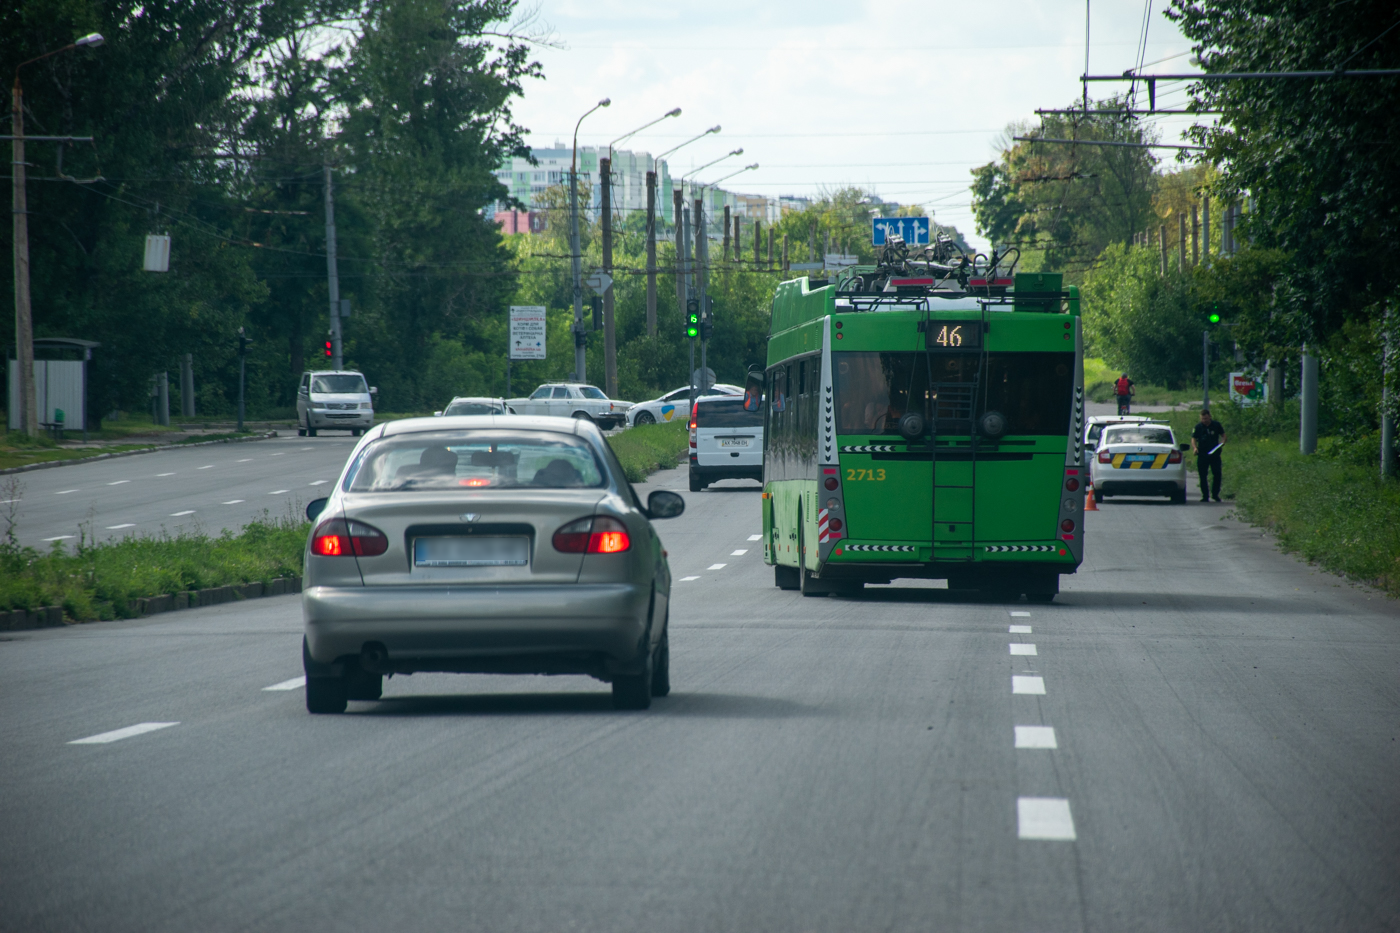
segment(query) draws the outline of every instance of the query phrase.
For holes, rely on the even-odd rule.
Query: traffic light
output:
[[[713,331],[713,320],[711,315],[707,314],[702,319],[700,327],[700,335],[702,340],[707,341],[711,338]]]
[[[324,345],[324,353],[326,357],[333,357],[333,347],[332,342],[327,340]]]
[[[1219,302],[1213,302],[1208,318],[1209,324],[1219,324],[1222,318],[1219,312]]]
[[[701,323],[700,306],[699,300],[695,298],[687,299],[686,322],[686,336],[692,339],[700,336]]]

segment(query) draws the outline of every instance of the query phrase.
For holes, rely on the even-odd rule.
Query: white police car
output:
[[[683,386],[666,394],[662,397],[634,405],[627,413],[628,426],[658,423],[685,422],[690,410],[690,386]],[[716,396],[743,395],[743,389],[738,386],[717,383],[705,390],[697,393],[698,396]]]
[[[1105,425],[1091,463],[1091,476],[1096,502],[1115,495],[1146,496],[1166,496],[1177,504],[1186,502],[1186,475],[1183,451],[1189,449],[1189,444],[1177,444],[1171,428],[1164,423],[1138,422]]]

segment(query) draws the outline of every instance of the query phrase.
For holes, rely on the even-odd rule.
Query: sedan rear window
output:
[[[583,397],[590,399],[606,400],[609,398],[599,388],[589,385],[579,387],[579,390]]]
[[[476,415],[505,414],[502,405],[492,403],[463,401],[451,403],[444,412],[444,416],[463,415]]]
[[[1170,429],[1164,428],[1132,427],[1134,428],[1117,428],[1110,431],[1106,434],[1105,444],[1158,444],[1171,445],[1175,442]]]
[[[350,492],[389,492],[421,490],[512,488],[580,488],[605,486],[605,470],[590,445],[576,437],[552,432],[484,431],[426,432],[387,438],[367,449],[349,474],[347,487]]]

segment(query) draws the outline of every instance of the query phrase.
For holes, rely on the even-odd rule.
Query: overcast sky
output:
[[[911,0],[768,2],[716,0],[643,3],[636,0],[542,0],[537,13],[564,49],[538,48],[546,79],[529,84],[515,112],[536,148],[570,140],[576,119],[604,96],[614,103],[584,121],[579,144],[602,144],[678,106],[684,112],[622,145],[658,153],[718,122],[724,131],[679,151],[670,161],[676,175],[742,146],[744,154],[697,176],[704,182],[756,161],[761,167],[723,184],[728,189],[768,195],[811,194],[845,184],[859,185],[891,201],[922,204],[943,223],[954,225],[981,247],[970,210],[969,169],[995,159],[1006,123],[1034,118],[1035,108],[1065,107],[1080,98],[1085,56],[1085,0],[988,0],[952,3]],[[1119,73],[1137,63],[1145,2],[1097,0],[1091,13],[1090,73]],[[1191,71],[1188,42],[1162,13],[1167,0],[1145,0],[1151,9],[1145,55],[1148,72]],[[1190,118],[1159,118],[1162,142],[1176,142]],[[1181,107],[1185,94],[1159,88],[1158,106]],[[1090,88],[1106,97],[1116,85],[1099,84]]]

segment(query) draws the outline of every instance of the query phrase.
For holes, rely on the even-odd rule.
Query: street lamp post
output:
[[[18,370],[20,431],[32,436],[38,433],[37,401],[33,376],[33,336],[30,288],[24,131],[23,122],[23,96],[20,75],[21,68],[60,53],[79,48],[100,46],[104,40],[102,35],[93,32],[68,45],[20,63],[16,68],[12,89],[12,188],[15,310],[16,316],[16,354]]]
[[[659,117],[611,141],[608,146],[608,159],[600,167],[600,181],[603,187],[602,206],[603,210],[602,227],[603,272],[610,277],[613,271],[612,256],[612,226],[611,175],[613,147],[618,143],[668,118],[680,116],[682,110],[676,107]],[[605,390],[610,397],[615,397],[618,391],[616,353],[615,313],[615,291],[610,283],[603,294]],[[654,190],[649,188],[649,204],[654,205]],[[652,227],[652,214],[648,213],[648,230],[650,235]],[[654,254],[654,247],[649,250],[649,255]],[[655,294],[653,286],[648,294]],[[648,243],[654,242],[649,234]]]
[[[583,120],[596,110],[610,105],[610,98],[604,98],[579,118],[574,134],[570,178],[572,281],[574,320],[573,328],[575,345],[575,381],[586,382],[586,332],[583,319],[580,238],[579,234],[577,168],[577,134]]]

